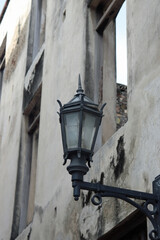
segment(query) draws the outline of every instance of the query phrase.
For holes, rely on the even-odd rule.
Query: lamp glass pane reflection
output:
[[[92,114],[85,112],[83,114],[82,131],[82,140],[81,147],[87,149],[87,150],[91,150],[92,145],[94,136],[95,135],[96,127],[96,116],[95,116]]]
[[[65,119],[64,117],[65,123],[65,127],[66,139],[67,147],[68,149],[72,148],[76,148],[78,147],[79,131],[79,112],[72,112],[74,113],[69,113],[65,114]]]

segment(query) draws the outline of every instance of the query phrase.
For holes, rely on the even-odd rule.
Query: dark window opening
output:
[[[126,1],[122,0],[117,1],[109,0],[111,1],[97,0],[99,1],[92,0],[90,2],[90,6],[96,8],[96,17],[97,23],[96,30],[99,36],[102,40],[103,46],[100,53],[103,60],[100,68],[99,66],[99,71],[103,70],[102,74],[99,74],[99,76],[103,75],[102,79],[99,77],[102,81],[99,80],[99,87],[101,95],[101,102],[103,102],[103,95],[106,102],[108,103],[107,106],[109,109],[106,114],[110,117],[107,120],[113,119],[113,122],[109,124],[112,125],[113,132],[124,126],[128,119],[127,112],[127,41],[126,18]],[[100,89],[105,88],[102,90]]]
[[[26,74],[32,64],[43,44],[45,40],[45,34],[46,16],[46,4],[47,4],[45,0],[33,0],[32,3],[31,13],[30,22],[30,28],[28,42],[27,61],[26,72]]]
[[[137,210],[134,212],[121,222],[107,233],[99,238],[97,239],[100,240],[147,240],[147,223],[146,218],[144,214]]]
[[[27,226],[31,221],[32,223],[34,212],[35,195],[36,181],[36,176],[37,162],[38,150],[39,132],[40,113],[41,97],[41,89],[40,91],[39,98],[36,99],[36,101],[35,105],[30,113],[28,117],[28,133],[30,136],[31,147],[30,164],[30,180],[29,187],[28,200],[27,219]]]
[[[12,228],[12,235],[11,239],[15,239],[26,227],[26,226],[32,222],[34,214],[35,206],[36,177],[37,161],[38,154],[39,134],[40,113],[41,103],[42,82],[43,68],[43,51],[42,53],[37,61],[31,74],[33,76],[31,81],[28,82],[28,87],[24,88],[23,105],[23,113],[24,117],[22,121],[21,141],[20,148],[18,167],[17,179],[14,212]],[[27,77],[26,76],[25,81]]]
[[[28,133],[31,134],[35,131],[35,129],[39,127],[40,113],[40,99],[41,99],[40,97],[41,91],[37,99],[37,103],[36,101],[35,105],[32,110],[29,116],[29,120]]]

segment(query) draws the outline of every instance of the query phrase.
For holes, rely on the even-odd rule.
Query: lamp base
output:
[[[78,158],[77,154],[73,154],[71,157],[71,161],[69,166],[67,167],[68,173],[72,175],[72,181],[83,181],[83,176],[87,173],[89,169],[86,165],[87,161],[84,154],[83,155],[82,153],[80,158]]]
[[[73,154],[71,158],[71,162],[69,166],[67,167],[68,173],[72,175],[72,183],[74,191],[73,193],[75,201],[76,199],[76,202],[79,198],[80,194],[80,190],[79,185],[74,186],[75,180],[76,182],[78,181],[83,182],[83,176],[87,173],[89,169],[86,165],[87,161],[85,157],[85,155],[81,154],[81,158],[78,158],[77,154]]]

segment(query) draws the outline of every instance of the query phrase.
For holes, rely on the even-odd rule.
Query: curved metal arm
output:
[[[94,205],[98,205],[102,203],[102,197],[113,197],[118,198],[127,202],[133,206],[138,209],[148,217],[153,226],[154,230],[152,230],[149,234],[151,240],[153,240],[160,239],[155,237],[158,236],[157,224],[153,216],[157,213],[157,205],[156,201],[152,201],[152,202],[148,200],[142,205],[141,205],[129,198],[120,194],[114,193],[98,193],[94,195],[91,200]],[[152,204],[154,210],[152,211],[151,212],[148,208],[148,205]]]
[[[127,202],[145,214],[148,219],[149,219],[153,226],[153,230],[149,233],[149,236],[151,240],[160,240],[160,177],[158,177],[153,183],[153,194],[137,191],[126,189],[114,187],[106,186],[99,183],[93,183],[78,181],[73,181],[74,194],[75,200],[79,200],[78,199],[80,195],[80,189],[94,191],[95,193],[91,200],[94,205],[98,205],[102,203],[102,197],[113,197],[121,199]],[[138,203],[131,199],[137,199],[142,200],[144,201],[143,205],[138,204]],[[149,208],[150,204],[154,210],[150,210]]]

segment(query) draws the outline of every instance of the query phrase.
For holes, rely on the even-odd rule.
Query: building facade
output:
[[[57,113],[58,109],[57,99],[61,99],[62,103],[68,102],[74,96],[77,86],[79,73],[81,74],[82,84],[87,96],[100,105],[107,102],[102,123],[96,144],[91,170],[84,178],[90,182],[100,182],[107,185],[116,186],[148,192],[152,192],[152,182],[160,171],[160,161],[159,157],[160,149],[160,113],[159,109],[160,101],[160,53],[160,0],[126,0],[127,10],[127,57],[128,75],[127,98],[124,91],[127,87],[116,87],[116,28],[115,19],[125,0],[63,0],[59,1],[51,0],[7,0],[0,16],[0,239],[35,240],[100,240],[107,239],[118,240],[147,239],[147,234],[152,228],[145,216],[130,205],[120,200],[112,198],[105,198],[100,206],[96,207],[90,202],[92,192],[82,191],[80,200],[76,203],[73,198],[71,180],[70,176],[63,165],[63,152],[59,121]],[[128,108],[117,99],[118,95],[125,102],[128,97]],[[123,126],[119,127],[121,121]]]

